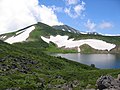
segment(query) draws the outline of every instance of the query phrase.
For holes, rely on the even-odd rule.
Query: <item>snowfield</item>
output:
[[[13,43],[25,41],[29,36],[30,32],[32,32],[35,28],[36,27],[32,26],[26,29],[21,33],[22,32],[18,32],[22,34],[16,35],[18,36],[13,36],[5,40],[5,42],[12,44]],[[17,34],[18,34],[19,33],[17,33]]]
[[[6,38],[6,36],[1,36],[0,39],[2,39]]]
[[[78,52],[80,52],[80,48],[79,47],[82,45],[86,44],[90,46],[95,49],[100,50],[106,50],[110,51],[112,49],[116,47],[116,45],[114,44],[108,43],[104,41],[95,39],[89,39],[81,40],[67,39],[70,37],[66,36],[56,35],[58,36],[50,36],[50,38],[46,38],[42,36],[41,37],[45,42],[50,43],[50,41],[54,43],[59,47],[61,47],[65,46],[65,48],[72,48],[77,47],[78,49]]]

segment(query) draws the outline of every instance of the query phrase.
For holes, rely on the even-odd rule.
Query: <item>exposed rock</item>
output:
[[[111,90],[120,90],[120,76],[119,74],[117,79],[115,79],[111,76],[109,75],[105,75],[107,76],[102,76],[98,79],[96,83],[97,83],[97,86],[99,90],[103,90],[105,89],[108,90],[106,89]]]
[[[63,79],[63,77],[59,75],[58,75],[56,76],[54,76],[56,77],[54,78]]]
[[[91,64],[91,67],[95,68],[95,64]]]
[[[41,83],[45,83],[45,82],[44,78],[38,78]]]
[[[110,49],[110,53],[118,53],[119,55],[120,51],[120,45],[117,45],[116,47],[111,50]]]
[[[3,62],[1,63],[0,64],[0,71],[3,73],[0,73],[0,75],[3,75],[12,74],[17,71],[22,72],[20,73],[25,73],[26,74],[31,71],[31,68],[35,68],[35,66],[36,66],[38,62],[34,60],[32,60],[28,58],[20,56],[16,57],[14,56],[8,55],[2,58],[0,58],[0,62]]]
[[[117,80],[119,80],[120,82],[120,74],[118,74],[118,76]]]

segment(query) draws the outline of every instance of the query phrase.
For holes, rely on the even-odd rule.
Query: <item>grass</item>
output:
[[[2,51],[0,55],[0,59],[4,58],[6,60],[1,62],[0,63],[0,67],[2,64],[6,65],[10,67],[14,64],[19,68],[17,69],[11,68],[3,70],[2,70],[1,66],[0,69],[0,89],[4,90],[5,89],[11,88],[16,89],[14,88],[26,89],[35,90],[40,88],[46,90],[52,88],[50,89],[56,88],[57,90],[57,86],[61,86],[61,88],[64,84],[71,85],[69,84],[74,84],[74,82],[77,82],[79,84],[75,87],[72,87],[76,90],[88,88],[96,88],[95,83],[96,85],[96,81],[101,75],[105,75],[108,74],[113,76],[114,77],[118,77],[116,76],[120,73],[120,69],[99,69],[72,61],[65,59],[65,58],[50,56],[42,52],[43,49],[40,49],[36,52],[37,49],[32,49],[32,44],[27,48],[24,44],[20,44],[20,47],[18,44],[10,45],[1,41],[0,44],[0,50]],[[29,68],[26,73],[19,71],[20,70],[24,70],[23,67]],[[30,62],[34,60],[35,64],[31,64]],[[5,57],[8,56],[10,57]]]
[[[64,58],[51,56],[47,55],[46,52],[60,52],[65,53],[72,52],[76,52],[76,50],[70,50],[58,49],[56,45],[52,43],[48,44],[41,40],[40,35],[46,36],[59,34],[62,35],[68,35],[70,39],[71,38],[80,39],[97,39],[104,40],[108,42],[117,44],[119,47],[120,43],[120,37],[109,37],[98,35],[91,35],[75,34],[58,30],[54,31],[56,30],[52,28],[51,27],[41,23],[36,24],[36,30],[33,31],[28,39],[29,40],[33,40],[30,42],[16,43],[12,45],[10,45],[1,41],[0,42],[0,89],[2,90],[19,88],[23,90],[25,89],[32,90],[39,90],[37,89],[44,90],[55,90],[59,88],[56,86],[63,86],[66,84],[70,86],[72,86],[74,90],[79,90],[89,88],[87,89],[96,88],[96,81],[101,75],[105,75],[108,74],[114,76],[112,77],[117,77],[118,74],[120,74],[120,69],[100,69],[96,68],[72,61],[68,60]],[[96,52],[90,47],[85,45],[81,46],[84,47],[82,51],[87,53]],[[77,83],[77,87],[73,87],[75,85],[72,85],[76,82]],[[12,35],[14,34],[13,32]]]

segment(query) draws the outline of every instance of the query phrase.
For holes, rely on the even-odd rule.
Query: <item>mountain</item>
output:
[[[36,48],[44,48],[45,51],[52,52],[75,52],[88,53],[85,46],[84,49],[81,49],[81,46],[84,45],[86,46],[86,43],[91,48],[95,49],[94,52],[88,52],[91,53],[101,53],[97,51],[102,51],[102,53],[119,53],[120,51],[120,37],[118,36],[104,36],[94,33],[96,34],[85,34],[77,33],[78,31],[70,27],[66,25],[62,25],[59,27],[66,29],[66,31],[61,30],[56,28],[56,29],[45,24],[39,22],[39,23],[29,26],[23,29],[19,30],[15,32],[4,34],[0,35],[0,39],[6,42],[11,44],[16,43],[23,42],[20,44],[23,44],[28,45],[25,43],[34,43],[35,45],[31,46],[39,46]],[[71,32],[69,31],[67,30],[71,30]],[[57,25],[56,27],[58,27]],[[74,32],[76,31],[76,33]],[[39,47],[40,46],[42,47]]]
[[[0,89],[3,90],[47,90],[55,90],[62,89],[62,90],[67,88],[68,89],[75,89],[77,88],[78,90],[96,88],[95,84],[100,75],[104,75],[109,74],[115,77],[120,71],[119,69],[114,69],[102,70],[89,66],[72,61],[65,59],[66,58],[56,57],[50,56],[46,54],[41,50],[35,49],[36,48],[32,49],[29,47],[34,47],[34,46],[31,42],[27,43],[28,46],[18,43],[16,44],[9,44],[2,41],[0,41]],[[88,86],[89,84],[89,88]]]
[[[27,49],[22,46],[12,45],[9,44],[2,41],[0,41],[0,88],[1,90],[12,89],[21,90],[27,89],[31,90],[36,90],[40,89],[40,90],[44,88],[45,90],[49,88],[58,88],[55,86],[67,84],[68,86],[70,81],[74,82],[67,77],[69,74],[76,71],[76,75],[77,73],[77,71],[97,70],[98,69],[89,66],[74,62],[64,59],[60,57],[53,57],[46,54],[41,51],[37,52],[36,50]],[[66,72],[66,71],[70,71],[71,72]],[[79,83],[79,79],[77,82]],[[70,75],[71,77],[73,76],[71,75]]]
[[[78,45],[81,43],[83,43],[80,47],[81,52],[97,52],[99,51],[95,49],[93,49],[97,47],[91,48],[94,44],[99,43],[100,47],[103,43],[102,49],[105,45],[111,46],[112,44],[118,46],[120,45],[120,38],[115,36],[115,37],[96,35],[79,34],[73,33],[67,31],[57,30],[47,25],[42,23],[38,23],[17,31],[16,32],[8,33],[0,35],[1,40],[0,41],[0,89],[3,90],[56,90],[60,89],[63,90],[70,89],[81,90],[86,89],[97,88],[96,86],[96,82],[98,78],[102,75],[111,75],[115,77],[120,73],[120,69],[101,69],[103,70],[94,67],[94,65],[88,66],[83,64],[68,60],[64,58],[51,56],[45,53],[47,52],[51,53],[52,52],[72,52],[77,49],[79,48],[77,47],[69,47],[70,49],[71,50],[67,49],[69,45],[74,46]],[[116,52],[120,48],[116,48]],[[63,47],[58,47],[61,45]]]
[[[77,33],[80,34],[80,31],[73,28],[67,25],[54,25],[56,26],[51,26],[55,29],[65,31],[73,33]]]
[[[29,26],[20,30],[15,31],[17,32],[8,33],[0,35],[0,39],[9,43],[9,40],[13,40],[13,42],[10,43],[14,43],[15,40],[16,43],[18,39],[18,42],[27,41],[36,41],[40,39],[41,37],[39,36],[43,36],[58,35],[69,35],[69,36],[73,34],[71,33],[66,31],[64,32],[60,30],[57,30],[45,24],[39,22],[39,23]],[[21,38],[18,38],[19,37]]]
[[[73,33],[84,34],[97,35],[101,35],[99,33],[95,32],[80,32],[80,31],[73,28],[67,25],[56,25],[51,27],[55,28],[53,29],[65,31]]]

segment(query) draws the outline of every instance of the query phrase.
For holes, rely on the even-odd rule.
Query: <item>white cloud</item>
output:
[[[113,26],[113,24],[109,22],[104,22],[106,21],[102,22],[103,23],[99,24],[99,28],[103,29],[112,28]]]
[[[88,20],[85,24],[85,26],[88,30],[93,31],[95,30],[96,25],[93,21],[92,23],[88,18]]]
[[[74,7],[74,9],[77,15],[80,15],[83,10],[84,12],[85,8],[83,3],[82,5],[78,5]]]
[[[35,18],[30,10],[30,9],[32,10],[33,8],[31,7],[35,7],[35,5],[39,2],[37,2],[30,0],[29,2],[29,6],[28,3],[26,7],[27,0],[1,0],[0,3],[0,33],[4,33],[12,30],[21,29],[19,28],[24,27],[34,23],[36,23],[36,19]]]
[[[54,5],[52,6],[47,7],[50,8],[54,11],[57,12],[64,12],[62,10],[64,9],[61,7],[57,7]]]
[[[85,9],[85,4],[82,0],[81,4],[76,5],[73,7],[66,8],[64,9],[65,13],[69,15],[71,18],[76,18],[80,16],[82,16],[82,14]]]
[[[42,22],[51,26],[56,25],[62,25],[64,23],[59,22],[53,8],[50,8],[49,6],[49,8],[43,5],[42,4],[39,10],[41,22]]]
[[[113,24],[112,23],[103,21],[102,23],[98,24],[97,24],[93,22],[88,19],[86,23],[84,24],[87,29],[92,32],[98,29],[109,29],[113,27]]]
[[[77,4],[79,0],[66,0],[66,3],[69,5],[73,4]]]
[[[66,14],[67,14],[71,17],[73,17],[75,16],[71,14],[71,8],[65,8],[64,10]]]
[[[34,24],[38,22],[38,21],[42,21],[42,22],[47,24],[50,25],[63,24],[59,22],[55,13],[53,9],[49,7],[47,7],[43,5],[40,6],[38,0],[0,0],[0,34],[13,31],[23,28],[32,24]]]

